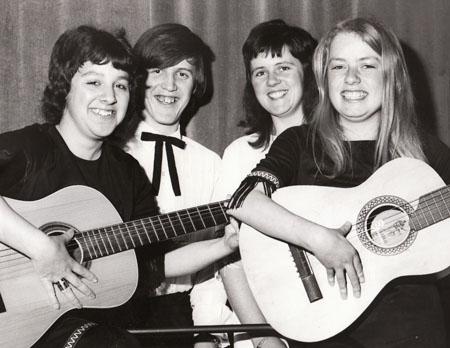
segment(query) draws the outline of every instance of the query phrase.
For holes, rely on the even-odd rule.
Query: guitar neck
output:
[[[226,206],[227,200],[209,204],[181,210],[169,213],[145,218],[128,222],[81,232],[74,238],[83,252],[83,260],[87,261],[146,245],[163,241],[187,234],[228,223],[229,219],[226,213]]]
[[[450,217],[450,186],[446,186],[436,190],[420,197],[418,206],[411,218],[411,225],[416,230],[420,230],[444,220]]]

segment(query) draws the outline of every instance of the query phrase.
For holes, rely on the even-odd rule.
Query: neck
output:
[[[84,141],[79,137],[76,136],[76,132],[63,118],[56,128],[71,152],[76,156],[82,159],[87,160],[95,160],[99,158],[101,154],[103,141],[99,140],[90,142]]]
[[[273,135],[277,136],[283,132],[287,129],[294,126],[298,126],[304,123],[304,117],[303,112],[299,112],[290,116],[283,117],[279,117],[271,115],[274,130],[275,134]]]
[[[163,124],[156,121],[145,113],[145,109],[144,111],[144,122],[154,130],[154,132],[158,133],[159,134],[168,136],[173,134],[174,133],[178,130],[180,125],[179,122],[173,123],[175,124]]]
[[[341,123],[345,139],[349,141],[370,140],[375,140],[378,138],[379,122],[379,117],[372,117],[362,122],[350,122],[341,117]]]

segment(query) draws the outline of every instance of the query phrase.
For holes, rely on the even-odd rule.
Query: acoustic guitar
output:
[[[74,289],[75,293],[82,301],[84,307],[95,308],[107,308],[119,306],[129,300],[135,291],[138,279],[138,271],[134,248],[162,241],[186,234],[227,223],[225,201],[200,206],[124,223],[108,199],[99,192],[91,188],[83,186],[70,186],[40,200],[29,202],[7,199],[8,204],[18,213],[44,232],[49,234],[62,233],[73,227],[76,231],[74,237],[67,246],[69,252],[76,259],[85,264],[99,279],[98,283],[89,285],[96,294],[96,299],[88,299]],[[58,291],[56,292],[61,305],[60,311],[51,308],[48,295],[30,261],[26,256],[0,243],[0,347],[30,347],[62,315],[75,307]]]
[[[320,299],[309,302],[288,244],[263,234],[246,225],[242,225],[239,238],[240,248],[244,269],[251,289],[259,306],[270,325],[281,334],[292,339],[305,342],[321,341],[339,333],[352,324],[367,308],[383,288],[393,279],[405,276],[431,274],[445,270],[450,264],[450,189],[430,166],[419,160],[401,158],[389,162],[380,168],[362,184],[353,188],[340,188],[309,186],[295,186],[283,188],[275,192],[273,199],[293,213],[330,228],[339,228],[346,220],[354,223],[347,238],[359,253],[364,268],[365,280],[360,298],[354,298],[350,289],[348,299],[341,299],[338,287],[329,286],[325,267],[311,254],[307,253],[309,261],[322,295]]]

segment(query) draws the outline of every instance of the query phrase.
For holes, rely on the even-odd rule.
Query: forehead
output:
[[[195,66],[194,65],[190,63],[188,59],[184,59],[176,64],[168,67],[163,68],[162,70],[181,70],[179,69],[193,71],[195,70]]]
[[[287,46],[283,46],[281,53],[281,56],[273,56],[271,51],[259,53],[257,56],[250,61],[250,65],[251,69],[254,69],[260,67],[274,65],[282,62],[286,62],[301,66],[301,62],[291,54],[290,50]]]
[[[330,48],[330,59],[352,59],[375,58],[381,58],[367,43],[363,41],[361,37],[355,33],[338,33],[332,41]]]
[[[115,68],[111,62],[103,64],[95,64],[89,61],[88,61],[81,65],[76,74],[83,76],[88,75],[98,75],[109,78],[114,79],[128,79],[129,75],[126,71]]]

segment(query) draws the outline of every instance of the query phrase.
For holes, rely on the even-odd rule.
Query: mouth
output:
[[[92,108],[91,111],[95,114],[102,117],[111,117],[111,116],[115,115],[116,112],[113,110],[107,110],[96,108]]]
[[[346,90],[341,92],[341,96],[346,100],[351,101],[357,101],[362,100],[367,97],[368,93],[365,91],[361,90],[349,91],[351,90]]]
[[[178,99],[178,98],[171,96],[156,95],[155,97],[157,100],[159,102],[165,105],[169,105],[175,103]]]
[[[284,89],[282,90],[278,90],[267,93],[267,96],[271,99],[276,100],[282,98],[287,94],[288,90]]]

